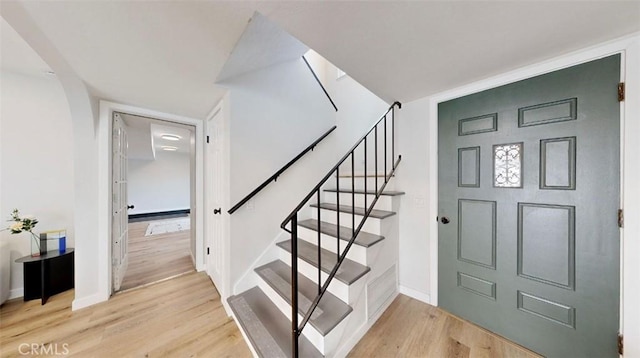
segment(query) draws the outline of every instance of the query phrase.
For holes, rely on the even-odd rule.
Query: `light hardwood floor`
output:
[[[190,273],[185,275],[137,289],[117,294],[107,302],[74,312],[70,309],[73,298],[73,290],[51,297],[45,306],[40,305],[40,300],[25,302],[19,299],[9,301],[0,308],[0,357],[20,357],[21,344],[39,344],[45,347],[58,346],[58,352],[64,352],[65,343],[70,357],[251,357],[250,352],[236,324],[225,312],[216,289],[205,273]],[[350,353],[349,357],[536,357],[536,355],[506,340],[434,307],[400,294],[390,307]]]
[[[107,302],[73,312],[70,307],[74,294],[73,290],[54,296],[43,306],[36,300],[25,302],[14,300],[6,302],[0,310],[0,357],[18,357],[28,349],[20,344],[40,344],[47,348],[49,344],[57,345],[58,353],[63,353],[65,343],[70,357],[251,357],[250,352],[234,321],[227,315],[221,304],[218,293],[205,273],[191,273],[177,278],[115,295]]]
[[[399,295],[371,329],[350,353],[348,357],[497,357],[531,358],[539,356],[503,338],[489,332],[471,323],[458,318],[436,307],[421,302],[403,295]]]
[[[146,229],[152,221],[142,221],[129,224],[129,261],[128,268],[121,286],[121,291],[155,282],[184,273],[194,271],[190,253],[190,230],[171,233],[145,236]]]

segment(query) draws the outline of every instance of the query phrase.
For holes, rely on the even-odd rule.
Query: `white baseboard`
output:
[[[197,272],[201,272],[205,270],[206,268],[205,264],[204,263],[200,264],[197,263],[193,253],[191,253],[190,256],[194,267]]]
[[[106,297],[102,294],[97,293],[92,295],[80,298],[75,298],[72,303],[72,312],[98,303],[104,302],[108,300],[108,296]]]
[[[222,298],[221,296],[221,301],[224,309],[228,317],[233,317],[233,312],[230,306],[227,301],[227,298]]]
[[[20,288],[15,288],[10,290],[8,299],[12,299],[22,297],[24,296],[24,288],[22,287],[18,287]]]
[[[400,287],[399,285],[399,291],[400,293],[410,297],[428,304],[432,304],[430,295],[426,293],[410,288],[401,285]]]

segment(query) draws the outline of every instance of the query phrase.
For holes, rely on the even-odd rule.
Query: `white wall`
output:
[[[128,159],[129,168],[128,177],[128,204],[136,206],[129,210],[129,214],[151,213],[178,210],[190,209],[190,157],[189,153],[161,151],[156,151],[156,160],[150,160]]]
[[[428,204],[431,199],[429,195],[429,166],[428,160],[430,151],[429,140],[429,98],[403,104],[402,110],[398,114],[398,146],[402,159],[397,172],[397,187],[405,192],[400,205],[400,250],[399,283],[401,287],[401,292],[429,302],[429,241],[428,236],[431,222],[436,220],[429,217]]]
[[[324,81],[327,90],[338,108],[336,123],[339,129],[335,136],[336,143],[335,148],[338,160],[345,155],[355,144],[381,117],[388,109],[389,105],[349,76],[347,75],[337,78],[338,68],[327,61]],[[384,173],[384,140],[383,122],[378,127],[378,173]],[[368,137],[367,172],[371,175],[375,170],[375,159],[374,132]],[[362,145],[355,151],[354,170],[357,174],[364,172],[364,146]],[[340,168],[340,175],[347,175],[351,173],[351,162],[348,158]],[[389,140],[388,144],[388,172],[391,168],[391,143]],[[387,118],[388,138],[391,138],[391,115]],[[396,156],[400,153],[396,150]]]
[[[73,199],[75,246],[75,297],[72,309],[78,309],[105,300],[109,297],[109,290],[107,286],[102,287],[98,284],[109,280],[109,272],[100,268],[110,265],[107,255],[100,254],[110,252],[108,244],[97,240],[101,233],[95,229],[100,225],[99,218],[111,215],[109,210],[101,210],[99,203],[100,194],[99,177],[107,177],[110,172],[99,168],[98,141],[98,101],[89,92],[86,86],[69,65],[26,11],[22,3],[16,2],[2,2],[2,16],[51,68],[56,74],[64,90],[72,120],[73,156],[68,160],[73,160],[74,195]],[[105,197],[109,194],[104,192]]]
[[[0,133],[0,148],[2,167],[1,173],[0,204],[1,229],[10,224],[5,221],[15,207],[23,214],[33,214],[39,221],[34,231],[38,232],[62,228],[67,228],[67,247],[75,247],[74,222],[74,182],[72,120],[63,88],[55,76],[35,76],[13,73],[1,72],[0,121],[2,129]],[[23,287],[23,264],[15,264],[13,260],[31,253],[29,234],[24,233],[12,236],[8,231],[0,231],[0,240],[9,242],[11,265],[11,297],[21,296]]]
[[[337,148],[336,149],[340,157],[345,154],[386,111],[390,104],[385,102],[347,75],[337,79],[337,68],[333,65],[327,62],[326,79],[325,81],[327,90],[338,108],[336,124],[340,130],[336,133]],[[358,157],[356,164],[357,168],[362,168],[362,158]],[[373,142],[368,142],[369,148],[373,148]],[[379,140],[382,141],[382,130],[379,134]],[[369,161],[371,164],[373,156],[368,156]],[[370,166],[367,171],[372,171]],[[382,142],[378,143],[381,147]]]
[[[335,121],[335,112],[304,62],[300,59],[273,66],[238,77],[227,83],[230,90],[230,125],[229,129],[230,157],[230,197],[232,205],[239,201],[334,125]],[[251,265],[281,231],[279,227],[281,222],[313,185],[331,166],[332,154],[331,139],[327,138],[322,144],[300,161],[246,205],[232,215],[230,219],[231,251],[231,286],[248,270],[252,269]]]

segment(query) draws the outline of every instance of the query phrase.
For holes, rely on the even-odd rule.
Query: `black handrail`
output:
[[[236,211],[254,196],[268,185],[271,181],[277,181],[278,177],[298,160],[310,151],[313,151],[316,145],[329,135],[329,134],[337,128],[334,126],[331,128],[305,149],[294,158],[286,164],[279,170],[266,180],[259,186],[241,200],[228,211],[229,214],[232,214]]]
[[[292,297],[291,301],[292,309],[292,357],[298,357],[298,339],[304,328],[342,263],[346,258],[348,252],[362,228],[401,160],[400,154],[395,161],[395,114],[394,107],[401,108],[401,102],[394,102],[385,113],[356,143],[309,193],[287,217],[281,224],[281,228],[291,234],[291,279]],[[318,263],[318,293],[310,307],[303,316],[302,322],[298,325],[298,294],[297,243],[298,239],[297,234],[298,213],[311,199],[315,193],[317,201]],[[321,282],[321,242],[320,192],[321,188],[335,172],[336,178],[336,205],[337,233],[336,237],[337,249],[337,261],[324,283]],[[341,254],[340,252],[340,192],[339,179],[340,167],[351,156],[351,173],[352,235]],[[364,161],[365,211],[362,219],[356,229],[355,218],[355,150],[364,142]],[[368,177],[367,170],[367,138],[373,130],[375,137],[374,147],[375,151],[375,195],[371,203],[367,207],[367,181]],[[378,187],[377,171],[378,165],[378,126],[382,121],[384,125],[384,181],[379,189]],[[387,173],[387,116],[391,111],[391,170]],[[290,230],[286,227],[290,223]]]
[[[331,103],[335,110],[335,111],[339,111],[336,105],[323,85],[317,76],[315,72],[305,57],[306,56],[302,56],[302,58],[311,72],[325,94]]]

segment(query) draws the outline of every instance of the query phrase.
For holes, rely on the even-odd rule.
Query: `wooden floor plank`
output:
[[[191,273],[180,277],[115,295],[107,302],[73,312],[70,307],[74,296],[73,290],[52,297],[43,307],[38,300],[26,302],[14,300],[8,302],[0,308],[0,357],[21,357],[19,350],[21,344],[58,345],[59,352],[67,343],[70,357],[150,357],[171,356],[188,357],[193,356],[208,357],[219,356],[250,357],[251,354],[234,321],[226,315],[218,294],[208,277],[203,273]]]
[[[38,300],[23,302],[19,299],[9,301],[0,308],[0,357],[21,357],[20,344],[57,345],[60,352],[66,344],[71,357],[250,357],[251,353],[234,321],[226,315],[218,293],[206,274],[194,272],[142,288],[116,294],[107,302],[72,312],[71,304],[75,294],[72,290],[52,297],[43,307]],[[349,357],[459,357],[464,358],[539,357],[533,353],[500,337],[446,312],[400,294],[371,329],[350,353]]]
[[[128,253],[129,263],[121,287],[121,291],[137,287],[188,272],[194,271],[190,250],[190,230],[145,236],[147,228],[153,221],[129,222],[129,242]]]
[[[473,357],[514,357],[531,358],[540,356],[501,337],[493,334],[471,323],[454,316],[436,307],[421,302],[400,294],[369,331],[351,351],[347,357],[445,357],[449,358],[458,357],[462,358]]]

